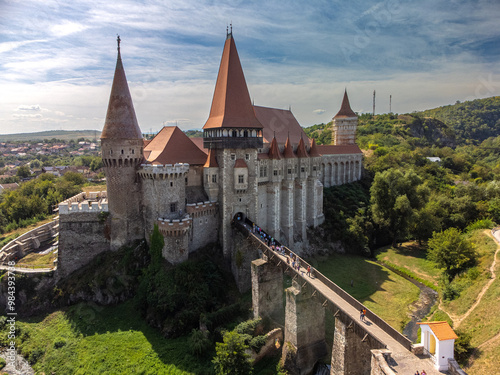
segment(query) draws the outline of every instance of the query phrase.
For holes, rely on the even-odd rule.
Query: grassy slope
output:
[[[53,131],[47,131],[30,133],[8,134],[2,134],[1,137],[3,142],[20,141],[26,142],[27,141],[42,141],[46,139],[52,139],[54,138],[68,141],[72,139],[76,140],[80,138],[93,139],[95,138],[100,139],[100,131],[89,130],[73,131],[55,130]]]
[[[166,339],[142,320],[130,301],[113,307],[102,307],[85,304],[80,304],[63,311],[57,311],[47,316],[43,320],[20,323],[22,334],[29,334],[29,340],[23,342],[20,347],[24,355],[33,357],[38,352],[42,355],[33,367],[37,371],[48,373],[56,369],[61,373],[87,374],[91,373],[108,374],[124,373],[133,374],[139,373],[150,374],[202,374],[210,364],[211,353],[204,360],[190,355],[188,338]],[[60,349],[55,347],[55,342],[66,342]]]
[[[345,255],[335,255],[328,257],[316,257],[310,261],[318,270],[363,303],[392,326],[401,331],[409,320],[408,313],[408,306],[419,297],[419,289],[407,280],[373,262],[361,257]],[[354,283],[351,288],[351,279]]]
[[[433,285],[438,286],[440,270],[436,268],[436,266],[433,262],[426,260],[426,251],[421,249],[419,246],[412,242],[407,242],[398,248],[394,248],[390,246],[385,247],[378,250],[376,256],[377,260],[398,266],[406,269],[417,277],[430,281]]]

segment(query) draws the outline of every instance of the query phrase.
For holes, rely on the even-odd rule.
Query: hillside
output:
[[[21,142],[34,141],[42,141],[46,139],[53,139],[53,138],[66,141],[72,140],[76,140],[80,138],[91,139],[99,139],[101,132],[96,130],[74,130],[70,131],[64,130],[50,130],[52,131],[47,131],[28,133],[6,134],[0,135],[0,139],[2,142],[23,141]]]

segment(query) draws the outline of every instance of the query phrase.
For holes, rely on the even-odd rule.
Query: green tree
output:
[[[149,251],[151,256],[151,265],[155,268],[159,267],[162,261],[162,251],[164,244],[164,236],[160,233],[158,225],[154,223],[154,228],[150,240],[150,247]]]
[[[370,189],[373,221],[381,227],[389,231],[393,240],[394,247],[397,241],[405,238],[408,233],[415,216],[414,212],[422,207],[428,194],[428,189],[420,186],[422,182],[420,177],[412,170],[403,173],[400,169],[392,168],[382,172],[378,172],[375,176],[374,181]]]
[[[434,261],[439,267],[444,268],[444,273],[450,281],[460,272],[474,265],[476,261],[477,255],[473,246],[469,240],[463,235],[459,229],[452,227],[440,232],[434,232],[432,237],[428,243],[428,252],[427,256],[429,260]]]
[[[230,331],[225,333],[223,337],[223,343],[216,343],[216,355],[212,361],[214,365],[216,375],[247,375],[252,374],[252,366],[250,361],[250,357],[245,351],[249,346],[245,344],[243,335],[241,335],[234,331]]]
[[[17,171],[16,175],[21,178],[26,178],[32,175],[30,169],[28,165],[23,165],[25,166],[20,166]]]

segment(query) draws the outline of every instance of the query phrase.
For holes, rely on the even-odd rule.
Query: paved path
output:
[[[24,273],[41,273],[46,272],[55,271],[55,268],[30,268],[14,267],[15,272]],[[1,265],[0,266],[0,270],[8,270],[12,267]]]
[[[413,354],[382,329],[368,320],[362,323],[359,318],[359,310],[347,302],[340,296],[326,285],[319,278],[307,277],[305,268],[301,267],[300,272],[292,268],[291,264],[287,265],[286,256],[280,254],[268,248],[273,254],[281,259],[283,264],[288,266],[289,271],[303,277],[309,284],[334,304],[342,309],[345,313],[349,315],[353,321],[357,322],[368,332],[374,337],[386,345],[388,350],[392,352],[391,356],[395,363],[390,364],[394,371],[398,374],[413,375],[417,369],[420,373],[424,369],[428,375],[435,374],[443,374],[434,368],[434,364],[430,358],[421,359]],[[263,246],[267,246],[256,236],[252,234]]]

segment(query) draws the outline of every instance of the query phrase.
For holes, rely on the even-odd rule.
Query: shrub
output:
[[[0,369],[2,369],[6,366],[6,362],[5,359],[1,358],[0,359]]]
[[[192,354],[199,357],[206,353],[210,348],[212,344],[208,338],[208,332],[205,333],[197,329],[193,329],[189,338],[190,348]]]
[[[62,338],[58,338],[54,343],[54,348],[57,349],[58,349],[66,345],[66,340]]]
[[[470,224],[466,227],[465,232],[470,232],[474,230],[481,229],[492,229],[495,225],[495,224],[492,220],[488,219],[480,219]]]
[[[264,345],[265,345],[266,341],[266,335],[261,335],[254,337],[250,340],[249,345],[257,354]]]
[[[467,365],[468,360],[474,349],[471,344],[471,340],[472,336],[468,333],[461,331],[455,331],[458,337],[455,341],[454,348],[454,354],[455,358],[460,365],[463,366]]]

